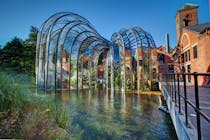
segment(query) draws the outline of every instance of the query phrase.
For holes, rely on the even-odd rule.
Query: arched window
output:
[[[164,64],[165,62],[165,56],[162,54],[160,54],[158,58],[158,63],[160,64]]]
[[[192,15],[191,14],[187,14],[184,19],[183,22],[184,20],[184,24],[185,28],[187,26],[189,26],[189,22],[191,21]]]

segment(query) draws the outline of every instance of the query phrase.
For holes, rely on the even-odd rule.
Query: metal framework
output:
[[[98,80],[98,66],[102,65],[103,76],[102,83],[105,87],[113,89],[116,88],[120,88],[124,91],[127,89],[135,90],[136,89],[140,89],[140,86],[146,84],[155,78],[151,76],[153,70],[156,66],[155,60],[152,56],[153,48],[156,47],[151,35],[140,28],[137,27],[120,30],[112,35],[111,41],[107,40],[100,35],[87,20],[79,15],[69,12],[61,12],[63,13],[58,13],[52,16],[43,23],[37,37],[36,60],[36,84],[39,89],[63,90],[88,88],[95,87],[97,88]],[[99,65],[99,59],[103,59],[102,60]]]
[[[134,28],[129,28],[120,30],[120,31],[113,34],[112,37],[112,41],[116,44],[115,46],[120,49],[115,53],[119,53],[119,68],[120,68],[119,72],[121,75],[121,86],[122,90],[146,90],[147,86],[150,87],[153,80],[157,80],[153,74],[151,74],[155,72],[155,76],[156,75],[157,64],[155,46],[154,40],[150,34],[146,32],[142,29],[138,27],[132,27]]]

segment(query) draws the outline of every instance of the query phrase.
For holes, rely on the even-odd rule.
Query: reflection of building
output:
[[[99,79],[103,79],[104,77],[104,65],[98,65],[98,77]]]
[[[181,8],[179,9],[176,15],[176,25],[177,41],[177,45],[173,55],[175,59],[176,68],[175,68],[177,72],[182,72],[180,71],[189,72],[210,72],[210,40],[210,23],[200,24],[198,24],[198,5],[190,4],[186,4]],[[207,84],[209,82],[208,78],[199,77],[199,85]],[[193,83],[193,79],[189,76],[187,78],[187,82],[189,83]]]
[[[67,60],[68,58],[67,53],[64,49],[62,52],[62,70],[68,72],[70,72],[70,62],[69,64]]]
[[[64,84],[60,85],[62,88],[69,88],[69,82],[68,82],[70,70],[70,63],[68,61],[69,57],[68,59],[68,54],[65,50],[64,48],[62,51],[62,66],[61,64],[62,70],[61,69],[62,75],[61,73],[62,78],[61,76],[62,82]]]

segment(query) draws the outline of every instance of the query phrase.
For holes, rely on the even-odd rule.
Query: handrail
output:
[[[179,114],[182,114],[181,110],[182,110],[181,106],[181,102],[180,99],[183,99],[184,101],[185,122],[187,127],[189,127],[188,122],[188,106],[191,106],[194,110],[196,114],[197,132],[198,136],[198,140],[201,140],[202,138],[202,134],[201,136],[202,131],[201,126],[201,121],[200,116],[201,116],[208,122],[206,123],[210,123],[210,117],[200,109],[199,91],[198,88],[199,88],[198,81],[198,77],[201,76],[209,76],[210,78],[210,73],[196,73],[198,72],[191,73],[187,73],[184,72],[180,73],[171,73],[161,74],[165,77],[160,77],[165,79],[166,85],[165,85],[168,92],[172,99],[172,100],[178,108],[179,112]],[[186,75],[190,76],[189,75],[194,77],[194,82],[193,87],[194,85],[195,99],[195,103],[194,103],[188,99],[187,94],[186,79]],[[184,86],[183,95],[180,94],[180,79],[182,75]],[[177,102],[177,96],[178,98],[178,105]]]

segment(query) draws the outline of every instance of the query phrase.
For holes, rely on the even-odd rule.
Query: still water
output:
[[[53,94],[53,95],[57,109],[60,107],[65,108],[69,115],[70,127],[80,127],[79,132],[81,132],[81,136],[80,139],[89,140],[100,140],[104,139],[111,140],[126,139],[137,140],[141,139],[146,140],[173,140],[177,139],[176,133],[169,115],[159,110],[158,107],[163,104],[164,101],[162,95],[145,94],[141,94],[117,93],[119,92],[114,93],[106,92],[102,90],[93,91],[89,90],[85,90],[83,91],[75,92],[71,91],[71,93],[67,92]]]

